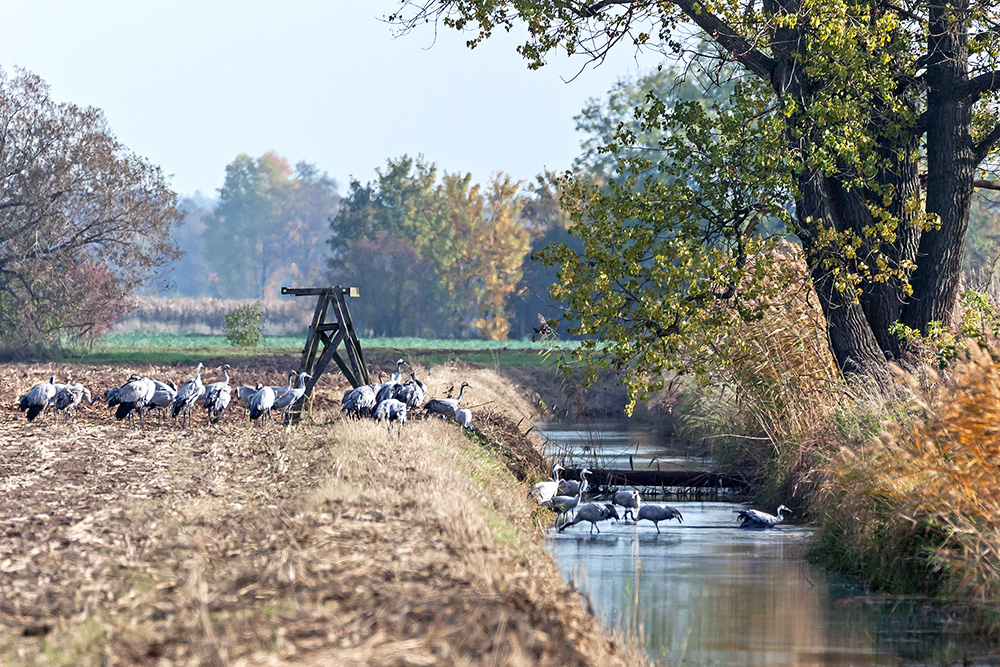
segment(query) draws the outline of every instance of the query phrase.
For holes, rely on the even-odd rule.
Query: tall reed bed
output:
[[[1000,635],[1000,345],[971,342],[945,373],[925,366],[910,372],[896,369],[897,385],[894,393],[867,387],[840,375],[828,349],[823,318],[814,295],[805,288],[779,304],[775,302],[760,322],[746,324],[719,345],[728,362],[702,391],[688,392],[679,427],[707,444],[717,462],[747,476],[761,503],[792,505],[797,517],[813,518],[818,527],[814,553],[829,566],[861,575],[873,588],[898,593],[935,595],[974,611],[986,629]]]
[[[807,281],[803,278],[801,288],[771,305],[762,320],[744,324],[718,345],[727,362],[712,376],[706,386],[688,394],[678,429],[684,434],[705,441],[717,462],[746,477],[763,503],[805,505],[821,450],[835,439],[837,414],[865,402],[842,378],[829,351],[823,314]],[[808,271],[798,254],[783,258],[793,266],[785,268],[806,277]]]
[[[136,308],[128,315],[113,326],[111,333],[141,333],[206,334],[223,335],[224,316],[237,308],[256,301],[250,300],[222,299],[207,297],[144,297],[135,297]],[[303,298],[288,298],[262,301],[264,335],[292,335],[301,333],[307,329],[316,304],[315,299]]]
[[[842,447],[828,462],[824,484],[814,504],[820,527],[818,552],[834,564],[863,574],[870,583],[890,590],[941,594],[970,605],[993,632],[1000,630],[1000,384],[1000,347],[970,342],[946,378],[928,369],[924,378],[899,370],[898,377],[910,395],[880,434],[857,448]]]

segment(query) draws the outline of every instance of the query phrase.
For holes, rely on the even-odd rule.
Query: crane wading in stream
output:
[[[305,385],[304,394],[285,411],[285,420],[290,423],[300,419],[302,406],[311,396],[314,387],[331,360],[335,362],[354,388],[371,383],[361,347],[354,328],[345,297],[360,297],[357,287],[342,287],[338,285],[329,287],[294,288],[282,286],[280,294],[295,296],[317,296],[317,304],[309,328],[298,375],[308,374],[309,378]],[[344,348],[343,355],[337,350],[342,344]]]

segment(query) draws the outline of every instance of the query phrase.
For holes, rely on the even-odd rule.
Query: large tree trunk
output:
[[[857,233],[872,222],[872,215],[858,188],[846,187],[834,177],[828,177],[816,169],[803,168],[798,177],[799,196],[796,203],[797,233],[803,245],[816,291],[826,319],[831,349],[838,366],[844,374],[865,377],[883,387],[889,386],[890,378],[885,356],[861,303],[853,292],[839,290],[829,268],[823,265],[829,251],[820,245],[821,230],[825,227],[841,232],[850,229]],[[803,26],[788,27],[778,26],[771,40],[774,59],[771,83],[778,95],[791,97],[799,110],[808,109],[813,92],[813,83],[798,64],[804,55],[799,51],[807,42],[802,33]],[[786,118],[788,145],[790,152],[808,151],[810,145],[822,145],[822,137],[817,134],[803,136],[803,131],[811,126],[810,121],[799,111]],[[786,13],[793,14],[800,10],[800,0],[765,0],[765,8],[770,14]],[[877,299],[872,292],[869,307],[874,311],[883,312],[885,307],[875,308],[876,303],[891,304],[888,290]],[[801,164],[809,164],[808,156],[803,154]]]
[[[861,303],[852,291],[841,291],[835,284],[834,276],[824,264],[827,252],[817,245],[816,220],[835,225],[839,222],[842,229],[843,199],[835,195],[840,189],[836,183],[816,172],[809,172],[800,177],[800,198],[796,204],[799,233],[810,269],[811,276],[826,320],[830,347],[838,366],[845,375],[864,377],[883,387],[889,386],[890,380],[886,359]]]
[[[919,244],[922,235],[918,220],[919,209],[909,205],[920,193],[918,162],[915,158],[919,143],[917,138],[908,139],[903,146],[889,138],[884,138],[879,147],[879,154],[884,166],[876,178],[881,188],[891,188],[893,196],[886,209],[898,222],[895,241],[882,244],[880,251],[894,269],[900,270],[904,263],[916,263]],[[898,358],[901,352],[900,339],[890,333],[890,327],[899,320],[906,294],[904,290],[904,279],[909,277],[904,271],[902,277],[893,277],[883,282],[874,282],[865,288],[861,301],[867,319],[880,348],[889,357]],[[867,192],[870,201],[880,202],[883,195],[879,192]]]
[[[968,79],[967,30],[963,22],[954,18],[967,16],[968,0],[957,0],[948,4],[930,4],[929,15],[926,128],[927,158],[927,212],[938,216],[941,227],[924,232],[921,239],[916,269],[912,278],[913,296],[904,307],[901,322],[922,332],[930,321],[949,323],[956,299],[968,224],[976,162],[970,129],[972,120],[970,105],[959,97],[958,87]]]

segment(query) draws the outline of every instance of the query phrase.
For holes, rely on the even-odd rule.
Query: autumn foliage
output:
[[[378,179],[364,186],[356,180],[331,228],[330,282],[360,287],[363,298],[353,310],[357,327],[378,336],[407,334],[504,339],[512,328],[508,305],[522,278],[522,265],[529,251],[530,233],[522,215],[525,204],[520,183],[498,173],[487,185],[473,184],[470,175],[444,173],[439,179],[434,165],[403,156],[377,171]]]
[[[843,448],[829,463],[829,477],[820,500],[821,540],[839,544],[841,565],[864,573],[872,581],[885,587],[957,594],[983,611],[1000,612],[1000,475],[996,474],[1000,463],[1000,347],[971,341],[947,375],[924,369],[922,376],[898,370],[897,375],[910,398],[885,426],[885,430],[858,449]]]
[[[0,222],[0,331],[6,348],[15,349],[56,344],[65,336],[89,340],[102,334],[128,307],[127,296],[177,253],[168,236],[180,218],[175,197],[158,168],[130,152],[113,137],[100,110],[52,101],[46,84],[34,74],[18,69],[12,77],[0,71]]]

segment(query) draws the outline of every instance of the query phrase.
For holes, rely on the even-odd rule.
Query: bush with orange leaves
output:
[[[818,552],[836,565],[862,574],[872,584],[889,591],[937,593],[977,611],[990,630],[1000,631],[1000,372],[1000,346],[970,342],[944,380],[930,372],[932,383],[900,370],[896,375],[911,394],[903,409],[890,422],[883,433],[858,449],[844,448],[828,462],[826,480],[813,508],[819,519]]]

